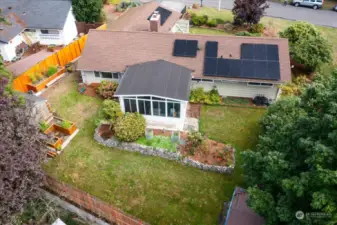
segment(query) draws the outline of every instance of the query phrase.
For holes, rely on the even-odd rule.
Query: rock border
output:
[[[127,142],[122,142],[118,140],[114,137],[104,140],[98,133],[99,127],[95,129],[94,138],[99,144],[109,147],[114,147],[123,150],[131,152],[138,152],[145,155],[157,156],[166,159],[179,162],[184,165],[191,166],[202,170],[215,172],[225,174],[229,174],[233,173],[235,166],[235,150],[233,147],[233,159],[234,165],[228,166],[220,166],[204,164],[184,156],[179,152],[173,153],[175,152],[168,152],[167,150],[160,148],[156,148],[149,146],[141,145],[134,142],[129,143]]]

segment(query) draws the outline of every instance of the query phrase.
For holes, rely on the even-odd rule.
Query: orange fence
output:
[[[82,37],[66,46],[60,50],[44,59],[16,78],[13,82],[13,89],[22,92],[28,92],[28,85],[32,83],[29,77],[30,74],[39,73],[46,71],[49,66],[56,65],[63,67],[68,63],[80,56],[84,48],[87,39],[87,35],[82,36]],[[106,23],[95,29],[102,30],[106,30],[107,26]]]

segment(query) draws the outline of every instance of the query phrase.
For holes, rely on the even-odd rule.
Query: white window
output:
[[[94,71],[95,77],[100,77],[100,72],[96,71]]]
[[[106,72],[101,72],[102,79],[103,78],[113,79],[112,78],[112,73]]]
[[[113,78],[115,79],[119,79],[119,73],[113,73]]]

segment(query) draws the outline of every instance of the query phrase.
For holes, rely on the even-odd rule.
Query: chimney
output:
[[[160,23],[160,15],[158,11],[154,11],[150,19],[150,31],[153,32],[157,32],[159,31]]]

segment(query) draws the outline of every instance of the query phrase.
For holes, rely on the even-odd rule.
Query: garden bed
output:
[[[192,151],[186,146],[187,138],[187,132],[182,132],[177,136],[176,132],[171,133],[168,131],[163,131],[163,135],[152,135],[156,133],[160,133],[160,130],[155,130],[151,131],[151,135],[146,134],[146,137],[141,137],[135,142],[122,142],[112,135],[109,139],[106,135],[107,129],[111,129],[111,125],[103,124],[95,129],[94,139],[103,145],[133,152],[139,152],[142,154],[147,155],[158,156],[170,160],[174,160],[186,165],[192,166],[203,170],[224,173],[232,173],[235,166],[235,149],[228,145],[208,139],[205,140],[203,146]]]
[[[33,82],[27,85],[28,90],[32,91],[37,93],[46,88],[47,84],[49,83],[61,75],[66,71],[64,70],[66,69],[62,68],[60,69],[52,75],[50,76],[45,78],[37,83],[34,84]]]
[[[47,139],[46,142],[47,146],[54,150],[59,151],[61,151],[70,140],[77,134],[74,133],[78,130],[75,123],[56,117],[53,117],[50,121],[41,123],[40,126],[43,133],[47,135]]]

